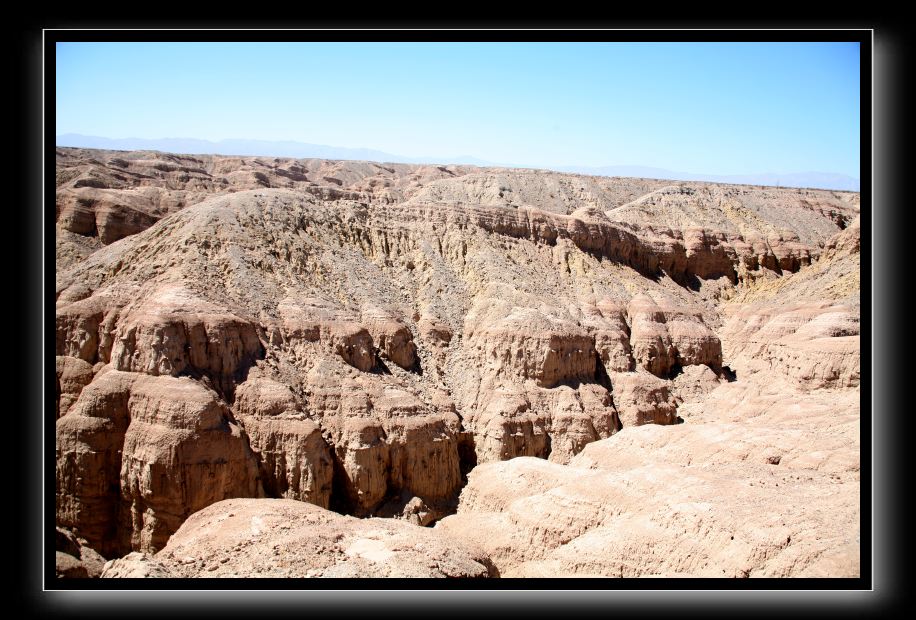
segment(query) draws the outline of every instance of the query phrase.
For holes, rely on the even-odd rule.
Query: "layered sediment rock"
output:
[[[674,424],[677,418],[677,405],[671,393],[671,383],[644,371],[623,373],[609,373],[615,403],[621,424],[625,427],[646,424]]]
[[[328,508],[330,500],[333,463],[329,447],[323,438],[318,424],[307,418],[289,387],[266,378],[254,377],[241,384],[236,392],[235,413],[249,437],[251,445],[260,464],[262,480],[267,495],[304,501]]]
[[[334,482],[339,506],[358,515],[372,514],[386,500],[407,491],[431,505],[447,503],[453,500],[460,484],[458,449],[459,420],[449,400],[443,397],[426,404],[410,391],[395,386],[378,375],[342,376],[333,364],[319,363],[307,374],[308,411],[319,420],[331,446],[335,461]]]
[[[81,359],[65,356],[56,356],[56,371],[58,384],[57,401],[58,417],[66,412],[77,398],[84,387],[90,383],[95,375],[93,366]]]
[[[137,377],[133,374],[114,371],[102,372],[93,382],[84,388],[76,402],[67,413],[58,419],[56,428],[56,512],[58,525],[75,530],[98,551],[108,558],[117,555],[122,551],[119,517],[121,501],[121,482],[120,478],[124,437],[130,421],[128,406],[131,386]]]
[[[726,383],[692,408],[686,423],[674,426],[626,426],[612,438],[590,443],[567,466],[529,458],[480,465],[471,473],[456,514],[439,521],[435,527],[451,537],[477,545],[491,558],[502,576],[811,576],[859,575],[859,467],[857,395],[849,392],[820,396],[794,391],[792,387],[778,382],[760,397],[760,387]],[[734,411],[724,420],[720,411]]]
[[[153,295],[138,306],[130,310],[119,320],[110,360],[116,369],[155,375],[177,375],[188,372],[196,372],[207,376],[222,390],[231,391],[239,374],[251,366],[256,358],[263,356],[263,348],[256,325],[239,317],[220,310],[210,303],[198,298],[181,286],[168,286],[156,290]]]
[[[215,501],[230,497],[262,497],[256,462],[244,436],[214,392],[187,378],[153,377],[111,370],[104,372],[83,390],[72,409],[57,422],[57,518],[60,525],[72,528],[106,556],[118,555],[128,549],[158,550],[188,515]]]
[[[661,305],[645,294],[638,294],[627,305],[627,314],[630,322],[631,346],[637,364],[656,376],[668,377],[675,366],[681,367],[693,365],[704,364],[716,371],[720,371],[722,364],[722,348],[718,337],[705,324],[700,313],[685,311],[664,298]]]
[[[509,574],[706,574],[722,560],[709,550],[672,554],[670,563],[634,559],[653,536],[611,543],[614,527],[637,527],[693,501],[709,504],[714,524],[730,523],[728,492],[715,498],[711,488],[760,471],[741,469],[740,449],[707,472],[701,448],[637,450],[627,437],[694,437],[680,429],[703,425],[739,445],[722,418],[738,411],[762,422],[751,431],[763,437],[778,408],[819,407],[858,389],[858,196],[846,193],[599,178],[545,172],[241,157],[199,157],[61,149],[58,154],[57,395],[58,520],[108,557],[143,551],[112,564],[115,573],[173,574],[174,565],[152,556],[193,512],[226,498],[269,496],[368,517],[388,516],[427,527],[452,511],[467,477],[469,498],[484,492],[478,471],[490,471],[508,487],[552,490],[549,501],[509,494],[494,505],[461,500],[471,531],[493,531],[494,555]],[[759,559],[780,550],[755,542],[748,528],[740,562],[722,564],[728,574],[820,574],[806,550],[796,569]],[[756,461],[815,462],[786,432],[743,453]],[[764,529],[776,526],[744,513],[768,495],[738,490],[736,515]],[[820,553],[819,521],[799,506],[793,514],[810,526],[810,553]],[[665,544],[689,546],[676,519],[659,527]],[[819,496],[826,481],[816,476],[810,484],[779,480]],[[607,561],[580,552],[593,534]],[[539,457],[518,470],[494,464],[518,457]],[[839,443],[822,444],[840,462],[852,462]],[[643,506],[623,495],[630,486],[652,498]],[[642,460],[631,480],[613,466]],[[627,519],[617,522],[603,503],[622,505]],[[852,523],[846,500],[835,500],[844,523]],[[589,483],[600,489],[594,501],[584,494]],[[694,532],[699,512],[682,521]],[[530,541],[541,541],[542,551],[529,555]],[[683,489],[667,503],[662,490]]]
[[[722,329],[724,348],[735,369],[744,374],[773,373],[788,377],[797,387],[807,390],[857,387],[860,380],[860,298],[859,226],[857,218],[851,225],[828,240],[824,256],[809,269],[778,281],[762,283],[745,291],[725,308],[727,319]]]
[[[860,380],[859,335],[859,321],[857,315],[849,305],[826,302],[812,302],[779,307],[762,308],[750,306],[736,310],[723,329],[728,338],[731,356],[736,360],[735,365],[746,372],[778,372],[790,377],[798,384],[808,389],[858,386]]]
[[[366,325],[372,338],[372,342],[376,345],[382,357],[396,364],[407,371],[413,369],[417,361],[416,347],[413,341],[413,336],[407,325],[392,312],[380,308],[370,307],[362,312],[362,324]]]
[[[515,308],[505,316],[484,326],[478,324],[465,336],[470,346],[475,346],[481,351],[484,373],[497,377],[514,377],[522,380],[531,379],[540,387],[550,388],[562,383],[587,381],[594,379],[596,354],[594,339],[583,329],[574,324],[547,316],[535,310]]]
[[[190,380],[167,377],[143,377],[132,386],[129,407],[131,422],[125,434],[121,470],[122,532],[130,532],[130,548],[151,552],[160,549],[187,516],[214,502],[231,497],[262,497],[263,493],[256,460],[241,429],[231,418],[231,414],[213,392]]]
[[[435,531],[395,520],[374,518],[361,520],[337,514],[306,503],[289,500],[264,499],[260,500],[229,500],[215,504],[189,518],[163,550],[151,557],[135,554],[108,563],[102,576],[107,578],[137,576],[204,577],[445,577],[477,578],[490,576],[486,558]]]

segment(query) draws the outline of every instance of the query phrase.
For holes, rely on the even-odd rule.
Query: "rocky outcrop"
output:
[[[130,533],[130,549],[153,551],[160,549],[188,515],[212,503],[231,497],[262,497],[263,493],[256,460],[249,446],[247,438],[215,393],[190,380],[167,377],[143,377],[132,386],[129,407],[131,422],[125,434],[121,470],[121,533]]]
[[[482,493],[474,476],[497,462],[538,457],[531,470],[505,470],[508,503],[519,488],[557,489],[550,507],[529,496],[537,526],[488,506],[471,531],[491,532],[503,569],[520,574],[702,573],[708,568],[673,551],[670,565],[632,559],[645,551],[636,535],[633,549],[595,533],[608,562],[583,552],[581,566],[564,554],[565,541],[618,522],[575,485],[553,484],[568,474],[601,489],[594,497],[621,507],[635,531],[682,504],[709,503],[713,523],[728,523],[728,492],[710,500],[710,488],[759,471],[742,469],[741,455],[767,468],[806,462],[815,470],[853,460],[840,443],[823,443],[820,457],[767,432],[779,411],[816,411],[857,392],[859,320],[858,201],[856,194],[579,176],[547,172],[250,157],[184,156],[61,149],[58,154],[57,391],[57,519],[109,558],[141,550],[116,570],[174,574],[174,566],[152,556],[193,512],[226,498],[268,496],[369,518],[384,517],[428,527],[454,511],[460,492]],[[658,456],[626,439],[652,435],[690,438],[690,447],[650,443]],[[765,545],[725,569],[769,574],[753,553],[771,554]],[[767,499],[737,490],[735,514],[764,529],[773,525],[746,514],[744,503]],[[731,447],[709,444],[681,430],[697,425],[729,439]],[[741,442],[731,426],[761,418],[751,431],[768,440]],[[680,531],[660,518],[664,543],[691,547]],[[512,555],[537,542],[543,555]],[[666,487],[679,489],[672,502],[663,505]],[[642,509],[629,493],[651,495]],[[813,532],[822,525],[799,507]],[[820,493],[821,479],[799,489]],[[600,459],[592,446],[611,446]],[[720,561],[706,548],[710,567]],[[846,426],[835,435],[850,440]]]
[[[468,315],[463,339],[470,351],[469,362],[472,366],[460,379],[462,392],[470,397],[461,401],[464,426],[475,463],[507,459],[523,455],[565,461],[590,441],[610,436],[620,427],[612,398],[597,376],[603,369],[600,354],[596,351],[594,329],[601,329],[603,350],[610,359],[618,355],[617,342],[608,342],[615,324],[605,322],[597,309],[593,309],[592,323],[584,324],[536,310],[509,306],[503,301],[492,300],[475,306]]]
[[[716,279],[724,277],[735,283],[740,275],[743,279],[748,270],[771,269],[793,273],[809,263],[820,254],[817,246],[802,243],[790,234],[774,237],[761,244],[756,234],[751,234],[749,240],[738,234],[692,227],[683,231],[649,225],[637,227],[610,221],[604,214],[591,212],[583,217],[553,213],[530,206],[520,206],[510,209],[458,204],[424,204],[418,197],[392,211],[390,219],[399,220],[423,219],[438,225],[479,228],[497,234],[552,246],[563,240],[568,240],[581,251],[631,267],[648,278],[665,274],[681,284],[688,284],[697,279]]]
[[[375,307],[371,307],[363,310],[361,323],[367,326],[373,342],[378,348],[382,357],[407,370],[413,369],[417,361],[416,350],[411,331],[393,312]]]
[[[160,288],[148,299],[128,312],[119,320],[111,355],[111,362],[116,369],[155,375],[178,375],[189,371],[208,376],[222,391],[230,392],[235,383],[257,358],[263,356],[263,347],[255,324],[232,314],[223,312],[178,285]]]
[[[117,556],[122,549],[119,519],[121,500],[121,470],[124,439],[130,421],[129,406],[130,390],[137,377],[133,374],[103,370],[95,380],[83,389],[78,399],[66,414],[58,418],[56,426],[56,515],[58,525],[74,530],[94,548],[107,557]]]
[[[531,456],[564,462],[577,453],[586,443],[610,436],[620,428],[620,421],[609,392],[598,384],[583,384],[576,388],[561,386],[552,389],[507,385],[494,388],[486,385],[478,410],[465,417],[464,426],[470,436],[474,452],[474,463],[511,459],[520,456]]]
[[[456,514],[439,521],[434,528],[455,539],[471,542],[489,556],[503,577],[542,576],[703,576],[710,577],[859,575],[858,452],[855,400],[844,398],[838,418],[836,397],[820,406],[818,397],[787,393],[784,386],[770,414],[748,409],[727,422],[693,418],[678,426],[626,426],[612,438],[591,443],[566,466],[526,457],[481,465],[471,472]],[[790,406],[809,406],[805,416],[785,415]]]
[[[57,224],[63,229],[76,234],[97,238],[106,245],[144,230],[163,217],[196,203],[211,195],[262,188],[288,188],[313,195],[324,201],[351,200],[394,202],[420,187],[420,182],[467,172],[470,167],[454,166],[448,167],[399,165],[382,166],[366,162],[336,162],[321,160],[294,160],[289,158],[198,156],[143,152],[98,151],[86,149],[60,148],[56,152],[58,165],[56,207]]]
[[[106,559],[88,546],[88,542],[84,539],[79,538],[67,529],[58,527],[56,531],[56,547],[55,570],[57,578],[100,578]]]
[[[276,328],[270,330],[269,339],[271,345],[283,347],[290,350],[296,358],[309,355],[308,343],[319,343],[323,351],[336,355],[348,364],[364,372],[370,371],[376,366],[375,346],[372,335],[366,327],[361,325],[356,315],[327,300],[319,298],[287,298],[282,300],[277,307],[280,320]]]
[[[150,554],[138,552],[131,552],[123,557],[112,560],[106,563],[100,576],[104,578],[173,578],[177,576],[167,568],[153,558]]]
[[[666,318],[663,312],[651,298],[644,294],[638,294],[628,304],[627,311],[631,332],[631,346],[634,358],[639,365],[656,376],[666,377],[675,363],[676,353],[665,323]]]
[[[84,388],[72,409],[57,422],[57,523],[72,529],[109,558],[130,549],[149,551],[159,549],[190,513],[229,496],[262,497],[256,461],[244,436],[214,392],[187,378],[152,377],[104,369],[97,379]]]
[[[723,383],[728,380],[724,375],[718,375],[709,367],[704,365],[686,366],[681,373],[674,377],[671,384],[671,391],[675,400],[679,405],[685,402],[699,401]]]
[[[280,499],[243,500],[237,499],[217,503],[191,516],[163,550],[151,557],[134,554],[107,564],[103,577],[151,576],[198,577],[361,577],[441,577],[480,578],[490,576],[487,558],[429,528],[421,528],[399,520],[372,518],[363,520],[337,514],[307,503]]]
[[[496,377],[509,377],[521,380],[533,379],[538,386],[550,388],[565,382],[578,382],[594,380],[596,355],[594,339],[583,329],[573,323],[545,315],[535,310],[515,308],[506,314],[501,311],[496,315],[502,317],[489,323],[479,315],[468,321],[469,329],[465,336],[470,346],[476,347],[480,353],[484,373]]]
[[[458,446],[459,420],[450,401],[442,396],[426,405],[411,391],[392,384],[378,375],[344,376],[330,363],[318,363],[308,374],[305,385],[309,395],[307,404],[309,412],[319,420],[333,451],[335,496],[340,508],[358,515],[372,514],[387,499],[406,491],[431,505],[442,505],[453,501],[460,485]]]
[[[627,312],[630,324],[632,352],[637,364],[657,377],[669,377],[675,367],[704,364],[718,372],[722,365],[722,348],[719,339],[705,324],[700,314],[680,309],[670,300],[662,298],[662,305],[641,292],[628,303]]]
[[[309,502],[325,508],[329,507],[333,469],[333,463],[329,447],[322,436],[320,427],[305,415],[289,387],[275,381],[261,377],[251,377],[237,389],[234,407],[236,415],[249,437],[252,448],[260,464],[262,482],[268,497],[280,497]]]
[[[815,389],[858,386],[860,381],[859,334],[859,318],[850,306],[825,302],[815,302],[777,306],[747,306],[736,310],[722,329],[727,338],[730,356],[734,359],[736,367],[748,373],[760,372],[785,374],[804,389]]]
[[[113,296],[99,295],[90,296],[87,290],[86,296],[71,300],[58,298],[56,317],[56,355],[61,356],[74,357],[91,364],[108,362],[114,340],[113,333],[122,302]]]
[[[84,387],[92,381],[94,374],[93,366],[81,359],[65,356],[56,356],[56,371],[58,384],[57,401],[58,418],[66,412],[77,398]]]
[[[632,351],[631,336],[631,330],[626,312],[626,306],[622,303],[606,298],[594,306],[585,306],[582,324],[593,336],[595,349],[606,372],[623,372],[634,370],[635,363]]]
[[[613,397],[620,421],[623,427],[647,424],[674,424],[677,420],[677,405],[671,393],[671,383],[644,371],[623,373],[608,373],[613,389]]]

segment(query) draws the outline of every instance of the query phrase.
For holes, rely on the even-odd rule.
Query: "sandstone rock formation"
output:
[[[775,528],[766,515],[753,518],[739,507],[776,497],[767,489],[741,490],[733,507],[726,491],[730,477],[752,477],[798,461],[797,499],[826,485],[800,439],[815,420],[824,428],[858,419],[859,349],[859,196],[851,193],[580,176],[539,171],[250,157],[193,156],[60,148],[58,156],[56,323],[57,383],[57,520],[109,559],[112,574],[175,574],[175,566],[161,555],[183,523],[230,498],[274,498],[251,506],[308,504],[363,518],[393,517],[414,532],[439,521],[457,544],[504,526],[481,548],[505,574],[707,574],[709,566],[733,574],[855,573],[855,563],[811,559],[768,565],[769,547],[753,544],[729,561],[707,555],[706,564],[669,553],[668,564],[633,560],[654,538],[619,540],[605,558],[565,564],[580,536],[612,537],[617,517],[635,525],[674,509],[679,493],[702,498],[719,528],[741,516],[749,527]],[[852,528],[857,449],[822,438],[825,461],[845,463],[835,507]],[[747,464],[741,451],[718,462],[702,449],[705,432],[754,442],[775,432]],[[809,529],[790,533],[814,553],[833,540],[800,503],[797,513]],[[590,505],[575,519],[559,514],[560,497]],[[804,416],[832,402],[844,406],[836,421]],[[652,499],[647,505],[618,495],[629,485]],[[516,517],[531,506],[532,531]],[[678,545],[680,533],[666,531],[665,545]],[[757,470],[758,457],[780,461]],[[686,462],[673,449],[684,438]],[[497,500],[499,484],[516,489]],[[851,425],[835,433],[852,442]],[[636,436],[653,448],[636,449]]]
[[[435,524],[448,536],[478,545],[492,560],[502,576],[856,576],[860,574],[860,482],[858,312],[858,244],[850,241],[853,226],[829,241],[830,251],[808,270],[771,283],[758,283],[727,304],[724,312],[732,317],[723,326],[723,351],[737,376],[717,378],[708,366],[679,375],[673,382],[685,423],[675,426],[627,425],[612,438],[590,443],[565,466],[526,457],[482,465],[471,472],[456,513]],[[612,375],[618,407],[625,410],[622,383]],[[645,406],[652,398],[646,393],[629,397],[635,407]]]
[[[132,549],[158,550],[187,516],[211,503],[229,497],[257,497],[263,495],[256,460],[243,433],[215,392],[188,378],[157,377],[104,369],[98,378],[83,390],[74,406],[57,422],[57,523],[78,532],[95,549],[110,557]]]
[[[56,360],[57,380],[58,389],[57,396],[58,417],[66,413],[78,397],[83,388],[93,380],[94,374],[93,366],[81,359],[65,356],[57,356]]]
[[[164,549],[153,556],[134,553],[106,564],[102,577],[332,577],[363,578],[367,577],[478,578],[490,576],[486,558],[431,529],[418,527],[398,520],[375,518],[361,520],[322,509],[309,503],[279,499],[244,500],[236,499],[217,503],[193,515],[172,537]]]
[[[106,559],[89,546],[87,540],[77,537],[68,529],[57,527],[56,532],[56,577],[61,578],[95,578],[101,576]]]

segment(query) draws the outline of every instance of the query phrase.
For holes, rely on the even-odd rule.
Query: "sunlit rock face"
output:
[[[858,574],[860,315],[858,194],[574,175],[540,171],[251,157],[189,156],[60,148],[58,152],[56,314],[56,515],[62,532],[57,571],[68,576],[348,576],[360,573],[381,576],[845,576]],[[291,544],[273,563],[267,533]]]

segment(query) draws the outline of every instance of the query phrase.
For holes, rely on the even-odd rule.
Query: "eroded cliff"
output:
[[[845,490],[836,507],[853,525],[858,446],[824,445],[843,466],[827,475],[804,459],[808,425],[858,421],[858,195],[847,193],[588,177],[536,171],[59,149],[57,212],[57,524],[72,529],[105,557],[161,552],[192,514],[232,498],[280,498],[360,517],[398,517],[408,527],[433,524],[458,545],[469,544],[502,574],[708,574],[812,574],[857,571],[851,560],[765,562],[783,542],[768,518],[757,524],[740,506],[780,499],[767,486],[776,467],[799,501],[839,475]],[[674,514],[685,501],[706,504],[719,532],[741,521],[744,548],[725,564],[705,551],[634,563],[628,556],[658,538],[642,532],[649,514]],[[828,542],[815,516],[787,534],[813,558]],[[830,421],[803,413],[833,399],[845,412]],[[737,476],[764,481],[728,500],[727,481]],[[743,437],[749,449],[722,451],[709,437]],[[137,571],[175,573],[175,563],[138,563]],[[604,540],[607,556],[596,560],[580,549]],[[652,530],[679,549],[681,531]],[[673,524],[699,519],[694,508]],[[634,526],[629,542],[614,533]]]

